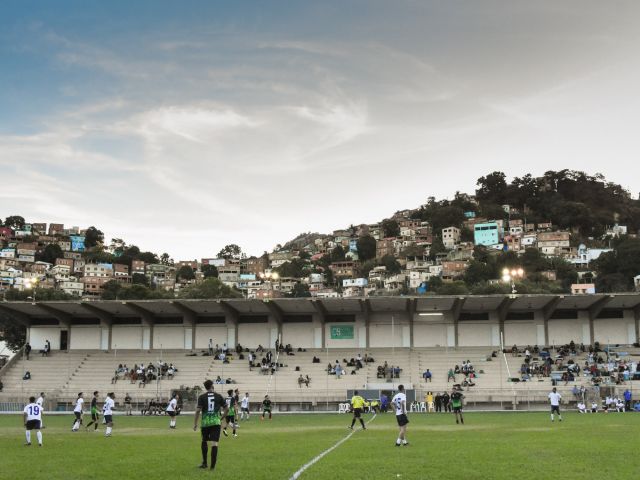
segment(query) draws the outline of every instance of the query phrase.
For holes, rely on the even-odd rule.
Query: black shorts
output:
[[[551,406],[551,413],[557,412],[558,414],[559,416],[560,414],[560,407],[558,406]]]
[[[171,418],[172,416],[172,418],[176,416],[176,411],[168,411],[166,412]]]
[[[41,421],[39,420],[30,420],[26,422],[26,427],[25,425],[26,430],[37,430],[41,429]]]
[[[462,406],[457,406],[459,407],[453,407],[452,409],[454,413],[461,413],[462,411]]]
[[[220,438],[221,428],[220,424],[215,426],[201,427],[202,441],[207,441],[218,442]]]
[[[241,410],[242,410],[242,412],[250,413],[249,412],[249,408],[245,407],[244,406]]]
[[[82,414],[81,412],[75,412],[74,410],[74,413],[76,420],[81,420]]]
[[[227,414],[226,419],[227,424],[230,424],[235,423],[235,415],[228,415]]]
[[[99,414],[97,413],[92,413],[91,416],[92,421],[97,422],[99,418]]]
[[[361,418],[362,410],[361,408],[354,408],[353,410],[353,414],[354,418]]]
[[[399,414],[401,415],[396,415],[396,419],[399,427],[400,426],[401,427],[406,425],[410,422],[409,421],[406,414]]]
[[[113,422],[112,417],[112,415],[104,415],[104,419],[105,423],[111,423]]]

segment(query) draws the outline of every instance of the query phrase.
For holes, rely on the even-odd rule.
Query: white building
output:
[[[444,228],[442,231],[442,238],[445,248],[449,249],[453,249],[459,243],[461,236],[461,232],[459,228],[451,226],[453,227]]]

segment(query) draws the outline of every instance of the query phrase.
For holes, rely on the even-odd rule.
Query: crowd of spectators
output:
[[[138,388],[145,388],[146,384],[158,379],[173,379],[178,370],[172,362],[168,364],[161,359],[156,366],[150,362],[146,367],[142,364],[135,364],[133,368],[129,368],[126,364],[119,364],[115,371],[111,381],[112,384],[116,384],[118,380],[124,379],[129,380],[132,385],[138,382]]]

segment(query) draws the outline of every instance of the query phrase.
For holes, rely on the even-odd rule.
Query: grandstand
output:
[[[266,302],[256,300],[43,302],[7,302],[0,304],[0,311],[26,326],[32,350],[29,361],[19,353],[0,372],[5,389],[0,395],[0,403],[20,402],[30,394],[46,391],[50,409],[65,409],[80,391],[114,391],[119,400],[128,392],[138,405],[152,399],[167,400],[172,390],[187,390],[200,385],[205,378],[231,379],[233,384],[215,386],[220,390],[235,388],[250,392],[255,403],[268,391],[280,410],[334,410],[353,388],[369,392],[393,391],[400,382],[413,392],[412,399],[421,400],[427,391],[442,392],[454,383],[447,381],[447,370],[469,359],[477,375],[474,386],[465,389],[467,404],[491,408],[526,408],[544,401],[553,381],[568,400],[575,385],[583,385],[593,393],[592,377],[578,374],[573,382],[558,382],[559,372],[522,382],[520,372],[524,357],[509,353],[514,343],[522,350],[527,346],[547,347],[554,361],[559,347],[572,341],[589,346],[599,342],[601,349],[618,344],[618,358],[637,363],[640,355],[637,343],[640,313],[640,294],[575,296],[531,295],[468,297],[402,297],[355,299],[279,299]],[[174,364],[178,370],[172,380],[165,377],[142,385],[121,377],[116,383],[111,383],[118,365],[156,364],[160,361]],[[249,369],[247,355],[260,345],[272,351],[276,341],[293,346],[293,355],[280,354],[275,375],[263,374],[260,368]],[[234,352],[228,364],[208,354],[209,338],[217,346],[242,344],[244,360]],[[375,360],[358,369],[346,366],[344,361],[366,353]],[[398,378],[379,378],[378,367],[385,364],[402,368]],[[564,355],[564,367],[569,358],[581,366],[589,354],[578,349],[574,355]],[[328,375],[327,366],[338,360],[345,369],[345,376]],[[612,389],[638,388],[640,383],[632,373],[628,381]],[[48,357],[39,353],[48,339],[53,350]],[[299,374],[310,376],[310,386],[298,385]],[[428,368],[433,373],[432,382],[426,383],[421,374]],[[502,337],[508,353],[503,356],[500,346]],[[532,354],[532,362],[542,361],[538,354]],[[31,380],[22,380],[26,371],[30,371]]]

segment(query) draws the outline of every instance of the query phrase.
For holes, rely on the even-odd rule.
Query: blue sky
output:
[[[374,222],[401,209],[423,204],[429,196],[450,197],[456,191],[473,191],[476,178],[499,168],[511,176],[569,167],[602,174],[637,193],[640,189],[637,163],[640,68],[640,3],[617,1],[615,7],[600,1],[482,1],[172,2],[4,1],[0,10],[0,217],[20,212],[31,221],[57,221],[85,227],[94,223],[108,235],[181,259],[211,256],[227,243],[237,242],[250,254],[258,254],[304,231],[329,231],[353,223]]]

